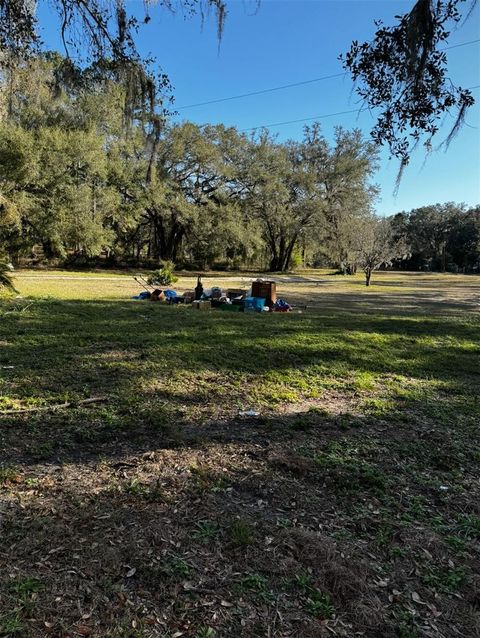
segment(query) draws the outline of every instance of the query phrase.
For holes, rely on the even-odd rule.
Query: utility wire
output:
[[[186,105],[177,108],[176,110],[178,111],[201,106],[224,102],[243,98],[272,92],[294,87],[306,85],[326,80],[348,75],[347,72],[342,72],[298,82],[245,93],[227,97],[215,99],[203,102]],[[480,38],[478,39],[469,41],[450,46],[440,50],[442,51],[462,47],[480,42]]]
[[[480,39],[476,39],[474,40],[468,41],[454,45],[449,46],[442,49],[440,50],[443,51],[444,51],[456,48],[473,44],[480,42]]]
[[[244,132],[253,131],[259,129],[285,125],[320,119],[348,114],[364,112],[363,111],[367,109],[354,109],[350,110],[316,116],[305,118],[287,121],[268,124],[242,129],[239,130],[239,132]]]
[[[298,82],[265,89],[256,91],[223,98],[216,99],[204,102],[178,107],[177,110],[181,110],[201,106],[238,99],[246,97],[253,96],[299,86],[313,83],[333,78],[341,77],[347,75],[345,71],[341,73],[333,74]]]
[[[238,130],[242,132],[254,131],[260,129],[273,127],[286,125],[327,118],[337,116],[348,114],[357,113],[359,114],[367,110],[367,107],[362,109],[356,109],[333,113],[293,120],[274,123],[261,125],[257,126]],[[467,88],[467,90],[471,90],[480,88],[480,85],[476,85]]]

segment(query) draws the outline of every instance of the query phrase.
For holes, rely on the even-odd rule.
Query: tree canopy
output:
[[[455,86],[447,72],[447,56],[443,49],[452,28],[469,15],[477,0],[416,0],[410,11],[396,17],[397,24],[389,26],[376,21],[377,30],[372,41],[363,43],[354,41],[342,61],[356,83],[358,93],[366,107],[380,110],[372,132],[373,140],[380,145],[386,145],[392,155],[400,160],[400,175],[415,147],[421,142],[427,150],[431,149],[442,118],[446,112],[456,111],[455,122],[445,142],[449,144],[463,123],[468,108],[473,105],[474,99],[468,88]],[[156,60],[140,58],[137,47],[140,28],[151,21],[150,9],[155,4],[168,11],[180,10],[187,15],[214,13],[217,25],[220,38],[227,14],[228,0],[150,0],[144,3],[143,14],[134,11],[125,0],[51,0],[51,8],[58,16],[63,44],[64,64],[58,70],[56,83],[70,83],[79,79],[79,67],[94,66],[104,72],[114,73],[127,88],[125,109],[128,114],[132,100],[148,105],[152,119],[158,118],[156,107],[163,106],[171,92],[168,76],[160,71]],[[35,3],[21,0],[0,0],[0,39],[1,65],[12,72],[30,56],[38,53],[41,44]]]
[[[381,110],[372,132],[372,138],[378,144],[387,146],[392,156],[400,160],[400,173],[407,164],[414,149],[421,141],[428,152],[432,149],[434,139],[444,115],[452,110],[456,111],[454,124],[445,141],[447,147],[461,126],[467,111],[475,102],[470,90],[455,86],[447,72],[447,55],[443,47],[448,39],[451,29],[462,20],[462,6],[466,0],[417,0],[409,12],[397,17],[397,25],[387,26],[380,21],[376,21],[377,30],[372,41],[363,43],[355,41],[343,59],[345,68],[351,72],[353,80],[357,83],[357,91],[365,107]],[[477,1],[470,2],[470,11]]]
[[[357,132],[338,128],[331,144],[324,138],[318,124],[306,129],[302,140],[282,143],[265,131],[251,137],[221,125],[172,124],[163,118],[156,128],[140,108],[135,110],[129,126],[124,127],[123,112],[126,88],[108,76],[97,82],[94,67],[86,68],[81,82],[57,93],[52,84],[58,69],[64,62],[60,57],[46,54],[30,60],[16,77],[13,91],[3,94],[4,109],[9,114],[0,127],[0,187],[4,201],[1,237],[9,253],[26,256],[39,246],[46,259],[87,259],[101,255],[117,261],[168,260],[206,266],[218,261],[228,264],[266,261],[271,270],[288,270],[297,252],[340,216],[368,213],[377,193],[371,182],[376,160],[376,149]]]

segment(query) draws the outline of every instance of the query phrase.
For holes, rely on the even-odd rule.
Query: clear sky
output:
[[[171,14],[158,6],[151,9],[151,22],[141,29],[139,49],[144,54],[153,54],[174,85],[175,106],[178,110],[177,120],[188,119],[198,123],[222,123],[243,129],[351,110],[358,106],[350,77],[339,77],[278,91],[192,108],[180,108],[197,103],[309,80],[343,71],[337,56],[347,50],[353,38],[360,41],[369,40],[375,31],[374,20],[381,18],[387,24],[393,24],[395,15],[407,12],[414,0],[262,0],[258,8],[255,0],[228,0],[228,14],[222,39],[219,46],[214,16],[206,17],[202,26],[200,18],[187,19],[181,13]],[[382,215],[437,202],[456,201],[472,205],[480,203],[480,88],[472,91],[478,102],[468,113],[467,122],[448,150],[433,153],[424,165],[424,154],[419,151],[405,172],[397,198],[393,195],[398,163],[382,151],[380,168],[374,180],[381,186],[381,197],[376,210]],[[448,50],[449,74],[453,82],[467,88],[480,84],[480,42]],[[330,139],[334,125],[361,128],[367,135],[373,122],[372,116],[367,112],[360,114],[347,114],[320,119],[324,133]],[[455,45],[480,38],[480,3],[473,14],[451,34],[448,45]],[[46,45],[59,49],[58,36],[47,7],[40,3],[40,18],[50,17],[49,25],[42,33]],[[305,122],[270,127],[282,139],[301,137]],[[128,0],[129,9],[143,13],[142,0]],[[446,136],[454,118],[447,117],[439,142]]]

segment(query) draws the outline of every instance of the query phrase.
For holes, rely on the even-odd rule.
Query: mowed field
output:
[[[14,280],[21,297],[0,300],[0,636],[218,638],[360,636],[371,638],[479,637],[480,631],[480,276],[377,272],[368,290],[360,277],[339,277],[322,270],[275,277],[279,296],[297,305],[293,313],[246,315],[131,300],[141,289],[129,274],[97,272],[20,271]],[[208,273],[203,285],[248,287],[255,274]],[[192,289],[195,277],[182,275],[175,289]]]

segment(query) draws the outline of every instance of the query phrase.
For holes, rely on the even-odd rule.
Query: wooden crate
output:
[[[276,282],[272,281],[253,281],[252,284],[252,296],[255,297],[265,298],[266,301],[266,305],[270,306],[274,305],[277,299],[276,292]]]

